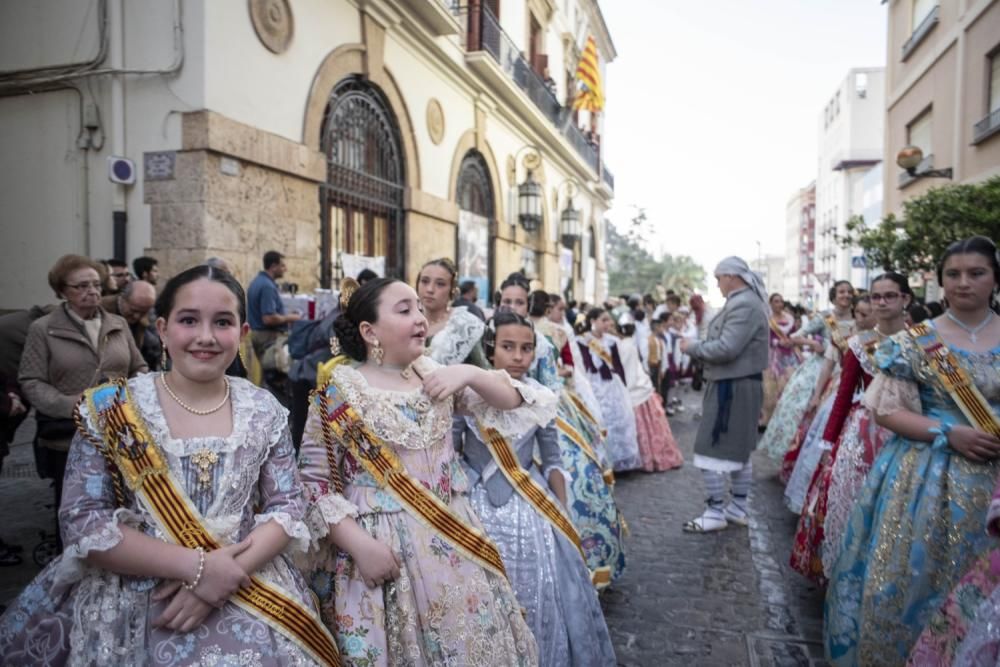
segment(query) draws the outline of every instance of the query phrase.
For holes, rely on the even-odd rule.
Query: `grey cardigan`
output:
[[[761,300],[748,288],[742,288],[729,294],[725,305],[715,316],[709,325],[705,339],[688,347],[685,353],[704,362],[704,378],[713,381],[746,377],[761,373],[768,365],[769,344],[768,317]]]
[[[498,468],[485,444],[481,440],[472,417],[456,416],[453,420],[453,441],[456,449],[462,457],[463,467],[469,479],[470,489],[479,483],[485,487],[490,503],[495,507],[501,507],[509,501],[514,491],[503,472]],[[553,423],[545,427],[534,427],[511,445],[522,468],[531,471],[533,466],[534,446],[537,442],[541,460],[541,469],[545,472],[561,466],[561,457],[557,433]],[[542,481],[542,486],[546,489],[546,484]]]

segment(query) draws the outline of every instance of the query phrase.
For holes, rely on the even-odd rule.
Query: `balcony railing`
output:
[[[607,184],[610,189],[614,192],[614,176],[612,172],[606,167],[608,166],[602,164],[602,178],[605,184]]]
[[[497,63],[502,71],[522,90],[535,106],[563,136],[595,174],[599,174],[613,191],[615,178],[605,168],[602,172],[599,149],[575,124],[571,117],[572,109],[561,105],[556,95],[554,82],[547,83],[533,68],[523,53],[503,29],[498,20],[488,8],[479,6],[471,10],[453,3],[450,10],[465,27],[465,48],[469,51],[482,51],[488,53]]]
[[[487,8],[480,8],[479,11],[470,14],[470,21],[475,21],[478,13],[479,22],[478,31],[474,31],[471,25],[469,31],[470,35],[478,32],[480,50],[486,51],[495,59],[502,69],[552,123],[558,123],[561,105],[551,89],[533,69],[520,50],[502,28],[497,18]]]
[[[902,46],[902,60],[906,61],[919,45],[939,22],[940,9],[940,5],[935,5],[921,22]]]
[[[974,129],[973,144],[979,144],[1000,131],[1000,107],[989,113],[988,115],[974,125]]]
[[[577,152],[584,160],[596,173],[599,172],[599,166],[600,162],[597,149],[584,134],[575,124],[571,118],[567,118],[564,127],[564,135]],[[571,112],[568,108],[565,113],[570,114]]]

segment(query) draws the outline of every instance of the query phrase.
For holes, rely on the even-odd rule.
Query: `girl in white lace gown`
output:
[[[418,275],[416,288],[428,323],[426,342],[429,356],[440,364],[449,366],[466,362],[484,369],[489,367],[483,352],[481,341],[485,328],[484,322],[465,307],[451,305],[457,293],[457,270],[451,259],[441,258],[426,262]]]
[[[206,528],[223,547],[205,554],[177,545],[163,531],[144,498],[130,492],[102,454],[104,419],[85,402],[79,406],[80,428],[71,446],[59,519],[66,551],[43,571],[0,618],[0,653],[4,665],[317,665],[294,641],[230,599],[250,574],[284,593],[315,619],[319,617],[306,585],[284,552],[308,548],[309,534],[303,521],[305,507],[284,410],[270,394],[241,379],[224,377],[246,332],[244,292],[230,275],[202,266],[181,273],[167,284],[157,303],[159,331],[173,363],[170,372],[141,375],[126,383],[132,406],[164,458],[178,487],[190,500]]]

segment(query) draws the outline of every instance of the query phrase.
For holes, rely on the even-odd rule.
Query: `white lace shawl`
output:
[[[504,371],[492,371],[502,375],[522,395],[523,403],[515,409],[505,410],[490,406],[477,394],[467,387],[464,391],[460,403],[460,410],[472,417],[483,426],[494,428],[511,441],[515,442],[534,428],[546,426],[555,420],[558,401],[558,397],[549,389],[527,376],[521,380],[514,380]]]
[[[430,357],[439,363],[448,366],[465,362],[474,347],[481,339],[485,330],[485,323],[462,306],[452,308],[450,316],[444,328],[432,338],[429,347]]]

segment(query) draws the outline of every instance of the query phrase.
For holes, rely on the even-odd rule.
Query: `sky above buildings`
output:
[[[639,207],[644,207],[656,230],[650,251],[692,255],[710,274],[719,259],[735,253],[749,260],[757,257],[759,240],[763,254],[784,254],[786,205],[796,190],[817,178],[818,122],[821,111],[851,67],[885,66],[887,8],[876,0],[720,0],[691,2],[675,0],[604,0],[600,3],[619,56],[608,68],[606,87],[605,159],[616,178],[615,202],[609,217],[621,230]]]

